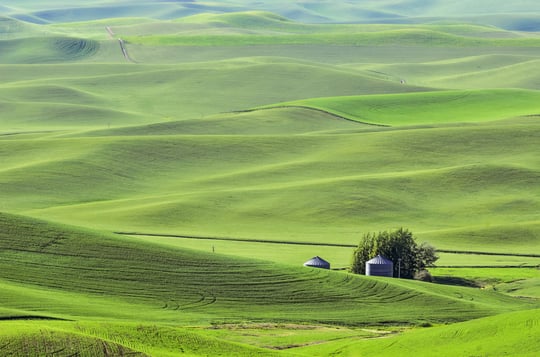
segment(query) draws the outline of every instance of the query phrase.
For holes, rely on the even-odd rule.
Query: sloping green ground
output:
[[[342,356],[375,355],[380,356],[393,356],[404,353],[413,355],[424,356],[488,355],[493,356],[536,356],[539,347],[537,337],[540,328],[538,323],[540,314],[538,310],[501,315],[452,325],[413,331],[404,334],[398,337],[373,339],[354,343],[348,341],[308,347],[300,350],[307,354],[312,353],[319,355],[338,353]]]
[[[152,325],[132,324],[96,323],[73,323],[69,322],[59,323],[26,321],[22,322],[9,322],[3,323],[4,329],[0,332],[1,350],[4,355],[52,355],[107,356],[111,355],[148,356],[201,356],[205,355],[222,356],[276,356],[277,352],[212,338],[188,329]]]
[[[536,91],[516,90],[491,90],[487,91],[455,91],[409,94],[322,98],[283,103],[282,106],[307,107],[318,109],[350,119],[371,124],[391,126],[422,125],[430,125],[490,121],[508,119],[523,116],[540,114],[540,92]]]
[[[535,252],[538,246],[537,188],[538,168],[536,157],[538,138],[538,123],[535,117],[503,121],[406,128],[402,129],[368,126],[310,110],[294,109],[277,109],[221,116],[201,120],[199,129],[193,121],[85,133],[79,137],[42,134],[41,140],[32,140],[23,135],[9,135],[3,142],[4,166],[0,175],[4,188],[2,209],[75,224],[98,227],[113,231],[139,232],[356,244],[362,233],[403,224],[440,248],[448,249],[524,253]],[[205,133],[204,125],[214,127]],[[276,119],[286,112],[286,119]]]
[[[0,214],[1,231],[2,305],[4,318],[25,318],[83,320],[80,324],[61,322],[4,322],[3,326],[12,326],[0,335],[0,339],[10,341],[2,350],[35,353],[62,349],[74,353],[81,349],[86,355],[102,344],[108,351],[139,351],[157,353],[154,349],[191,348],[194,355],[204,354],[215,348],[225,354],[235,350],[248,354],[256,350],[212,340],[211,349],[200,350],[207,339],[187,330],[173,330],[149,325],[158,323],[204,325],[214,322],[263,321],[305,323],[326,323],[354,325],[429,323],[459,321],[509,311],[534,308],[538,303],[504,296],[494,291],[354,276],[349,274],[275,264],[260,260],[242,259],[215,253],[201,253],[191,250],[168,249],[98,233],[7,214]],[[125,321],[117,326],[93,326],[84,320],[108,320]]]
[[[393,23],[413,23],[438,20],[485,23],[505,26],[510,29],[528,31],[538,30],[538,25],[535,19],[540,10],[536,2],[529,0],[515,1],[510,4],[501,0],[493,1],[478,1],[473,4],[467,1],[455,1],[450,4],[442,0],[432,1],[427,7],[423,2],[406,0],[396,1],[364,1],[360,3],[342,2],[335,3],[323,0],[315,0],[293,3],[286,1],[260,2],[249,0],[231,0],[216,2],[198,1],[162,2],[140,1],[135,4],[129,1],[92,1],[79,6],[64,0],[43,2],[35,1],[27,1],[23,4],[14,0],[6,0],[0,8],[0,13],[6,13],[19,18],[38,23],[61,22],[131,16],[146,16],[156,18],[174,18],[203,13],[225,13],[249,10],[271,11],[296,20],[310,22],[327,22],[331,23],[342,22]]]
[[[76,319],[116,319],[153,322],[168,322],[177,321],[201,323],[223,319],[235,319],[304,322],[329,322],[352,325],[387,323],[410,323],[414,321],[458,321],[491,314],[498,311],[534,307],[530,302],[515,300],[493,292],[484,292],[476,289],[440,286],[421,289],[422,283],[406,284],[387,279],[382,280],[308,268],[293,268],[263,261],[251,260],[189,250],[167,249],[152,245],[95,233],[12,215],[1,214],[3,290],[2,307],[39,315]],[[428,311],[423,311],[426,304],[434,307]],[[308,313],[316,309],[318,314]]]
[[[265,12],[199,15],[172,21],[142,19],[135,16],[171,18],[200,12],[188,3],[168,3],[155,12],[155,4],[89,3],[84,8],[63,9],[65,2],[25,2],[31,13],[8,1],[0,7],[1,12],[55,25],[39,26],[8,18],[0,20],[0,113],[0,228],[0,317],[4,319],[0,333],[0,353],[95,355],[99,353],[166,355],[222,355],[362,353],[373,349],[402,347],[421,355],[441,346],[435,341],[449,340],[460,350],[448,348],[438,354],[477,351],[516,353],[516,327],[534,334],[538,292],[538,276],[491,266],[535,264],[535,257],[499,256],[442,257],[448,266],[490,266],[475,272],[440,270],[439,281],[469,285],[488,282],[484,289],[352,276],[343,272],[312,270],[299,265],[313,255],[330,255],[334,267],[347,267],[350,256],[315,243],[355,245],[363,233],[404,226],[441,249],[530,255],[539,254],[539,103],[536,64],[539,59],[538,35],[473,25],[307,25]],[[374,325],[397,332],[395,325],[425,325],[469,320],[524,309],[534,312],[506,316],[509,323],[495,332],[507,345],[492,343],[481,330],[490,331],[500,320],[476,320],[467,325],[441,326],[374,341],[358,341],[384,333],[357,329]],[[275,2],[287,14],[324,21],[351,11],[350,6],[314,2],[298,4]],[[214,241],[209,245],[155,244],[163,238],[141,240],[110,234],[114,231],[174,234],[249,241]],[[409,13],[413,3],[363,3],[373,19]],[[522,28],[535,12],[525,15],[489,17]],[[457,12],[439,1],[426,14],[436,17]],[[245,325],[252,336],[244,342],[235,331]],[[230,12],[233,2],[214,6],[214,13]],[[468,335],[491,344],[483,351]],[[418,339],[433,339],[434,343],[416,349]],[[121,37],[129,54],[125,58],[118,43]],[[301,346],[337,339],[332,343],[296,349]],[[105,15],[118,18],[84,22]],[[537,346],[533,340],[527,342],[532,352]],[[349,326],[338,333],[336,325]]]

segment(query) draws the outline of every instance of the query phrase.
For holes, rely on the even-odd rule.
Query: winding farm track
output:
[[[201,240],[229,241],[251,243],[262,243],[286,245],[298,245],[313,246],[332,247],[355,248],[358,246],[353,244],[331,243],[308,242],[271,240],[247,238],[219,237],[195,236],[185,235],[150,233],[132,232],[114,232],[115,234],[129,236],[161,237],[166,238],[192,239]],[[438,249],[437,252],[451,254],[483,255],[498,256],[524,257],[533,258],[540,258],[540,254],[503,253],[495,252],[466,251]]]
[[[114,39],[115,34],[114,33],[111,28],[112,27],[107,26],[106,29],[106,30],[108,33],[111,39]]]
[[[124,41],[121,38],[117,38],[123,56],[127,61],[131,62],[135,62],[129,55]],[[116,38],[116,36],[114,32],[110,26],[106,26],[105,28],[111,40]]]
[[[126,60],[130,62],[134,62],[129,55],[129,54],[125,45],[125,42],[120,38],[118,38],[118,41],[123,55]]]

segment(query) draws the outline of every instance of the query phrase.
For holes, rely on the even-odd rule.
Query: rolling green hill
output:
[[[393,356],[404,352],[421,356],[440,355],[448,356],[455,355],[475,355],[480,354],[492,356],[518,355],[523,356],[535,356],[539,347],[536,337],[539,329],[538,321],[540,312],[537,310],[507,314],[448,326],[412,331],[396,338],[382,338],[352,343],[348,341],[344,343],[337,342],[315,347],[313,346],[299,349],[307,355],[311,353],[322,354],[338,353],[343,356],[372,355]]]
[[[536,196],[538,126],[536,117],[472,123],[387,128],[360,124],[320,112],[291,108],[233,114],[200,120],[200,127],[190,120],[149,126],[86,132],[76,135],[42,134],[41,140],[25,140],[25,136],[7,136],[3,144],[4,167],[0,175],[5,190],[2,209],[80,225],[116,230],[193,235],[356,244],[361,233],[402,223],[443,249],[528,252],[537,250],[538,200]],[[213,125],[212,130],[204,131],[204,125]],[[288,120],[277,119],[286,112]]]
[[[0,63],[50,63],[80,60],[91,56],[97,52],[99,45],[97,42],[83,39],[67,38],[32,38],[12,40],[0,40]]]
[[[279,106],[307,107],[321,110],[354,120],[371,124],[396,126],[461,123],[502,120],[523,116],[540,114],[540,93],[536,91],[514,90],[492,90],[490,91],[473,91],[439,92],[411,94],[359,96],[349,97],[320,98],[284,103]]]
[[[517,300],[492,292],[485,292],[469,288],[439,286],[426,288],[422,283],[409,283],[355,276],[309,268],[294,268],[262,261],[242,259],[231,256],[178,249],[165,249],[152,244],[137,242],[102,234],[6,214],[1,214],[3,288],[2,307],[24,311],[28,314],[75,319],[91,316],[95,319],[115,319],[152,322],[165,321],[202,322],[223,319],[247,319],[251,321],[270,318],[275,321],[333,322],[354,325],[394,322],[399,323],[410,323],[414,321],[458,321],[492,314],[498,311],[534,307],[531,302]],[[425,312],[426,304],[434,307]],[[314,310],[319,310],[316,315],[308,314]]]
[[[64,349],[71,351],[83,350],[88,354],[100,345],[110,351],[138,351],[156,353],[176,345],[194,349],[194,356],[206,352],[200,348],[205,343],[226,353],[232,349],[248,354],[256,350],[212,340],[185,330],[173,330],[149,325],[156,322],[203,324],[213,321],[261,321],[322,322],[355,325],[422,322],[457,321],[535,306],[532,301],[518,300],[494,292],[468,288],[427,285],[423,283],[361,277],[309,268],[299,268],[214,253],[200,253],[192,250],[166,249],[150,243],[143,243],[88,230],[83,230],[8,214],[0,214],[2,281],[2,316],[21,319],[38,318],[45,322],[2,322],[11,328],[0,333],[0,339],[10,341],[2,350],[33,353]],[[117,326],[66,322],[47,322],[46,319],[89,320],[110,320],[125,321]],[[153,340],[147,336],[147,328],[154,332]],[[134,322],[138,324],[137,331],[132,330]]]
[[[530,355],[539,348],[536,340],[540,287],[540,190],[540,109],[538,5],[529,1],[508,2],[422,1],[306,2],[198,1],[92,1],[76,5],[63,1],[5,1],[0,6],[0,285],[0,355],[123,355],[158,356],[349,355],[411,352],[417,355],[503,354]],[[364,233],[404,227],[441,250],[440,267],[432,270],[435,284],[347,274],[353,249]],[[305,268],[302,263],[316,254],[330,260],[334,271]]]
[[[538,29],[538,25],[534,18],[540,11],[537,3],[530,0],[515,1],[510,4],[503,1],[477,1],[472,5],[467,1],[455,1],[450,4],[441,0],[429,2],[411,0],[389,1],[364,1],[360,3],[341,2],[337,3],[321,0],[314,0],[297,3],[282,0],[265,3],[247,0],[230,0],[217,3],[202,1],[159,2],[141,1],[135,5],[127,1],[95,1],[86,3],[82,6],[75,6],[66,0],[50,2],[27,1],[23,4],[13,0],[7,0],[0,10],[4,13],[37,23],[68,22],[116,17],[143,16],[158,18],[174,18],[203,13],[225,13],[249,10],[268,11],[303,22],[313,22],[332,23],[341,22],[412,23],[447,20],[463,22],[474,22],[503,25],[511,29],[524,31]]]

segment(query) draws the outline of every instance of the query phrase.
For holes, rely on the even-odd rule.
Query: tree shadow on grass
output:
[[[484,285],[477,281],[453,276],[435,276],[433,282],[437,284],[448,285],[460,286],[480,288]]]

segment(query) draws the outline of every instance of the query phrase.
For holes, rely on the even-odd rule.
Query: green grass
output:
[[[539,330],[538,318],[540,313],[538,310],[512,313],[453,325],[415,330],[396,337],[384,338],[355,342],[348,341],[308,347],[297,350],[306,354],[313,353],[321,355],[334,353],[338,353],[343,356],[371,355],[375,354],[379,356],[391,356],[404,353],[425,356],[437,355],[442,356],[468,355],[511,356],[535,356],[539,347],[537,337]]]
[[[500,120],[521,116],[540,114],[540,95],[538,91],[515,90],[491,90],[489,91],[446,91],[427,93],[417,93],[394,95],[382,95],[324,98],[310,99],[285,103],[281,106],[301,106],[319,109],[348,118],[362,122],[373,124],[396,126],[476,122]]]
[[[375,45],[416,45],[470,47],[486,46],[535,47],[540,43],[540,39],[532,38],[499,39],[485,38],[474,38],[463,36],[459,36],[430,29],[402,29],[388,30],[376,32],[344,32],[350,29],[345,28],[343,33],[303,34],[297,34],[273,35],[269,34],[255,35],[234,34],[228,35],[213,34],[207,35],[170,35],[126,37],[129,43],[154,46],[242,46],[286,44],[291,45],[315,44],[350,45],[358,46]]]
[[[538,172],[536,157],[538,128],[534,118],[443,127],[400,130],[360,125],[354,130],[354,123],[322,115],[313,118],[310,111],[283,111],[296,114],[287,121],[276,121],[279,110],[238,114],[238,122],[226,116],[207,123],[224,123],[212,128],[216,135],[196,135],[194,122],[148,127],[85,133],[83,137],[52,137],[48,133],[38,141],[10,136],[2,144],[5,161],[1,176],[5,191],[1,209],[19,212],[79,225],[115,230],[210,236],[356,244],[362,233],[396,225],[407,226],[422,239],[446,249],[524,253],[537,252],[538,203],[535,195]],[[275,130],[276,135],[261,135],[256,123],[266,119],[266,131]],[[308,127],[296,122],[310,118],[314,132],[305,131]],[[141,135],[147,129],[158,135]],[[190,135],[179,135],[184,131],[192,130]]]
[[[209,3],[89,2],[77,9],[63,1],[17,3],[7,0],[1,5],[0,36],[0,187],[0,320],[0,354],[65,355],[127,354],[144,355],[354,355],[384,351],[425,355],[441,347],[440,355],[516,353],[519,340],[536,351],[535,331],[539,292],[538,270],[504,266],[538,266],[538,258],[479,254],[484,253],[539,254],[539,103],[536,69],[539,58],[537,34],[505,30],[484,24],[498,23],[509,29],[535,28],[535,11],[524,2],[476,4],[434,2],[429,8],[403,1],[328,4],[321,2],[253,4],[245,0],[212,4],[212,14],[201,14]],[[441,253],[440,268],[431,270],[438,284],[354,276],[342,271],[325,271],[301,267],[307,259],[320,254],[339,270],[348,267],[353,248],[327,245],[355,245],[364,233],[404,226],[412,230],[420,241],[428,241],[440,249],[477,252],[469,255]],[[211,237],[218,240],[120,236],[112,231]],[[134,62],[125,61],[116,39],[128,39],[127,49]],[[455,13],[469,24],[455,23]],[[307,24],[298,19],[334,24]],[[422,15],[434,19],[425,25]],[[230,13],[240,8],[254,11]]]
[[[37,37],[21,39],[0,40],[0,63],[54,63],[70,61],[76,61],[93,56],[99,49],[99,43],[94,41],[83,39],[59,37],[50,37],[48,38]]]
[[[355,341],[381,333],[371,329],[361,330],[320,326],[321,322],[354,326],[437,323],[463,320],[519,309],[529,309],[537,306],[537,302],[510,298],[494,291],[354,276],[347,274],[239,258],[218,253],[201,253],[191,250],[164,248],[155,245],[7,214],[1,214],[2,296],[0,301],[4,318],[31,318],[40,320],[3,321],[0,340],[11,341],[2,348],[7,353],[45,354],[60,351],[92,356],[98,347],[117,353],[132,351],[154,355],[175,355],[180,349],[189,355],[219,354],[256,355],[274,354],[269,348],[286,348],[293,353],[305,353],[295,348],[325,341]],[[321,353],[338,342],[317,345]],[[46,321],[48,319],[78,320],[74,322]],[[435,308],[426,310],[426,304]]]
[[[232,60],[170,66],[154,66],[150,65],[122,66],[111,64],[78,64],[43,67],[43,65],[35,66],[7,65],[2,69],[9,73],[0,87],[0,102],[3,106],[5,119],[0,126],[4,130],[25,128],[29,130],[55,127],[59,129],[116,127],[183,119],[197,119],[207,115],[277,102],[289,99],[300,99],[309,96],[319,97],[335,93],[346,95],[371,92],[386,93],[421,90],[417,87],[402,87],[397,83],[378,78],[367,73],[346,71],[339,68],[302,61],[262,58],[247,58]],[[225,97],[218,91],[208,91],[215,87],[228,88],[232,97]],[[284,82],[294,78],[298,80],[284,89],[277,90]],[[148,83],[144,90],[139,90],[138,83]],[[51,80],[56,84],[51,87]]]
[[[1,303],[4,308],[24,311],[28,314],[75,319],[87,318],[98,319],[116,319],[129,321],[203,323],[223,319],[223,321],[243,319],[254,321],[322,322],[355,325],[393,323],[410,323],[421,320],[436,321],[456,321],[493,314],[497,311],[535,307],[534,303],[513,300],[496,293],[466,288],[439,286],[424,289],[422,283],[408,283],[376,278],[361,277],[309,268],[281,265],[261,260],[242,259],[216,253],[167,248],[21,217],[1,214],[3,292]],[[436,306],[431,312],[424,311],[425,304]],[[308,313],[316,309],[318,314]]]
[[[464,279],[478,286],[502,292],[513,296],[539,298],[540,296],[540,269],[538,264],[533,268],[461,268],[438,268],[432,269],[432,273],[442,282],[449,280],[448,277]]]
[[[536,89],[536,77],[532,69],[535,65],[537,60],[535,56],[531,56],[526,54],[518,55],[507,53],[492,54],[492,53],[440,60],[430,61],[422,63],[381,64],[375,67],[363,64],[351,65],[360,69],[365,68],[370,68],[394,77],[404,79],[409,84],[447,88],[472,88],[477,89],[496,88],[502,85],[508,88],[515,88]]]
[[[136,238],[157,244],[179,248],[195,249],[205,252],[216,252],[223,254],[273,261],[286,264],[299,266],[312,257],[319,255],[331,263],[331,269],[349,269],[355,245],[344,247],[329,246],[313,244],[294,244],[270,242],[234,241],[226,238],[221,239],[180,238],[174,237],[136,236]],[[540,264],[540,258],[519,256],[484,255],[474,254],[455,254],[439,252],[439,259],[436,264],[445,267],[459,267],[450,271],[444,270],[449,268],[441,268],[434,271],[435,275],[453,275],[469,279],[468,274],[473,271],[486,272],[485,279],[491,274],[509,274],[535,272],[533,270],[517,268],[506,268],[510,266],[515,267],[534,268]],[[515,280],[522,278],[534,278],[529,275],[516,277]],[[479,270],[475,267],[492,267],[496,269],[483,268]]]
[[[255,348],[245,344],[231,342],[211,337],[192,329],[140,324],[125,324],[98,322],[61,322],[19,321],[21,322],[4,322],[0,323],[3,328],[0,335],[1,350],[3,354],[46,355],[53,354],[91,356],[101,355],[170,356],[176,356],[180,353],[185,356],[199,356],[211,354],[217,356],[250,356],[257,355],[272,356],[278,354],[268,350]]]
[[[46,2],[27,1],[22,5],[15,1],[7,1],[0,10],[5,13],[39,23],[48,22],[68,22],[115,17],[144,16],[162,18],[174,18],[203,13],[228,13],[242,9],[250,9],[275,12],[287,17],[306,22],[363,22],[402,23],[405,17],[407,22],[422,23],[429,19],[444,20],[456,22],[456,18],[469,23],[497,24],[513,29],[529,30],[534,27],[534,16],[539,13],[540,9],[529,1],[514,2],[510,5],[502,1],[484,1],[473,4],[465,1],[457,1],[450,4],[441,0],[435,1],[427,7],[415,2],[405,1],[388,2],[370,1],[359,3],[345,3],[331,4],[319,1],[302,3],[291,3],[287,1],[275,1],[270,4],[244,0],[215,3],[209,3],[198,1],[192,3],[160,3],[139,1],[136,6],[125,1],[89,2],[82,6],[76,6],[66,1]]]

